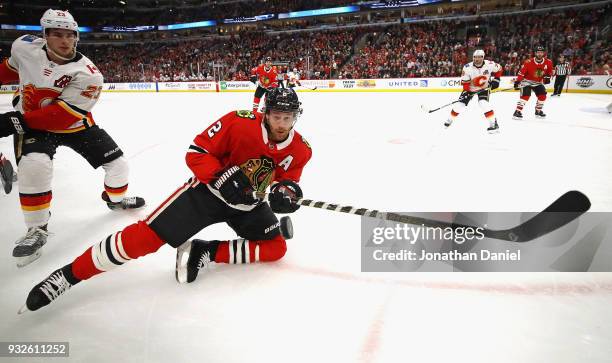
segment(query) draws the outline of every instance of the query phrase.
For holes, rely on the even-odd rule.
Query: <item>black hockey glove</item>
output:
[[[301,189],[297,183],[289,180],[284,180],[273,185],[268,198],[271,209],[276,213],[292,213],[299,209],[300,205],[295,203],[296,199],[302,198],[303,194]]]
[[[218,174],[218,178],[212,183],[214,188],[217,189],[226,202],[235,205],[240,204],[251,205],[256,204],[259,200],[253,197],[254,190],[249,179],[238,166],[232,166]]]
[[[250,78],[250,80],[253,84],[257,84],[257,77],[256,75],[252,75]]]
[[[546,84],[550,84],[551,80],[551,76],[550,76],[547,75],[543,77],[543,83]]]
[[[519,90],[521,88],[520,85],[521,82],[519,81],[515,81],[514,84],[514,88],[515,90]]]
[[[9,112],[0,114],[0,137],[3,137],[15,134],[23,134],[29,130],[25,122],[21,113],[16,111]]]
[[[472,92],[466,91],[464,89],[460,95],[458,101],[467,105],[467,104],[470,100],[473,94]]]
[[[500,79],[498,78],[493,78],[491,81],[491,90],[495,90],[495,89],[499,88],[500,84]]]

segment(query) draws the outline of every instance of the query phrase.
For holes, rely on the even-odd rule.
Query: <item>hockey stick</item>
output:
[[[447,107],[456,103],[461,102],[458,100],[456,100],[452,102],[436,108],[434,109],[430,109],[426,108],[424,104],[421,105],[421,109],[425,112],[432,113],[441,109]]]
[[[514,242],[527,242],[551,232],[567,224],[577,218],[588,210],[591,204],[587,196],[578,191],[570,191],[565,193],[544,210],[525,222],[510,229],[498,230],[493,230],[481,227],[441,221],[418,217],[361,208],[355,208],[351,206],[343,206],[326,202],[303,199],[294,200],[296,204],[310,207],[380,219],[415,225],[422,225],[426,227],[455,228],[479,228],[485,237]],[[254,197],[265,199],[268,194],[264,192],[253,192]]]
[[[490,92],[492,93],[504,92],[516,89],[514,87],[510,87],[509,88],[501,89],[497,89]],[[517,90],[519,90],[523,87],[519,87],[519,89]]]
[[[313,88],[308,87],[300,84],[299,86],[303,88],[305,88],[309,90],[313,91],[317,89],[317,86],[316,86]]]
[[[431,113],[437,111],[441,109],[449,106],[456,103],[460,102],[460,100],[457,100],[450,103],[444,105],[437,108],[431,109],[426,108],[426,106],[422,104],[421,109],[426,112]],[[507,91],[514,90],[514,86],[509,88],[502,89],[498,89],[496,90],[490,92],[492,93],[503,92]],[[479,93],[477,92],[473,92],[473,94]],[[522,88],[520,86],[519,90]]]

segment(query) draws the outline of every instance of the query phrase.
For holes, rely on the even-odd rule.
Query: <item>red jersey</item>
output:
[[[262,64],[252,70],[252,75],[256,75],[260,86],[264,88],[274,88],[278,87],[278,83],[277,79],[278,75],[277,69],[274,65],[269,68],[265,68],[267,67],[263,64]]]
[[[531,58],[526,60],[518,73],[517,81],[521,82],[524,78],[528,83],[537,84],[541,84],[545,75],[551,77],[554,69],[553,65],[551,60],[547,58],[543,58],[542,62],[537,62],[536,58]]]
[[[186,163],[199,181],[208,184],[215,179],[217,173],[235,165],[239,166],[248,178],[256,191],[264,191],[274,182],[288,179],[299,183],[303,168],[310,159],[312,152],[309,144],[297,131],[291,130],[287,139],[279,144],[268,140],[268,133],[263,123],[263,113],[242,110],[230,112],[215,122],[195,138],[186,155]],[[221,198],[217,190],[208,185],[211,192]]]

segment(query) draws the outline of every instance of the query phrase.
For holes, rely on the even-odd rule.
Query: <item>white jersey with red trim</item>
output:
[[[291,71],[286,74],[286,78],[290,86],[295,86],[299,84],[300,77],[300,73]]]
[[[502,67],[498,64],[489,60],[484,60],[482,66],[477,67],[471,62],[467,64],[463,67],[461,78],[462,85],[469,84],[469,92],[476,92],[489,87],[490,78],[499,77],[501,74]]]
[[[23,113],[33,111],[45,107],[54,101],[67,111],[80,119],[64,130],[57,130],[54,132],[74,132],[94,124],[90,111],[97,102],[102,90],[103,76],[89,59],[78,52],[75,58],[67,63],[62,65],[55,63],[48,58],[46,50],[46,43],[44,39],[31,35],[24,35],[13,42],[8,65],[19,73],[19,79],[18,102],[14,108]]]

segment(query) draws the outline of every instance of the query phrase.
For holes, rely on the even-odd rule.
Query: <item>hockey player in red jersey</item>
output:
[[[535,49],[535,57],[525,61],[514,84],[514,88],[520,91],[520,97],[515,111],[513,115],[513,119],[520,120],[523,118],[522,111],[526,103],[530,98],[532,89],[535,92],[537,99],[535,110],[535,116],[538,118],[545,118],[546,116],[543,111],[543,106],[546,99],[546,90],[545,85],[549,84],[553,73],[553,65],[551,60],[545,57],[545,51],[543,46],[537,46]]]
[[[264,64],[262,64],[257,67],[252,69],[251,76],[251,82],[257,85],[253,101],[253,111],[258,111],[261,98],[272,89],[279,86],[277,78],[278,78],[277,68],[273,66],[271,57],[267,57]]]
[[[121,150],[112,138],[94,122],[91,110],[97,102],[102,89],[103,77],[93,63],[77,50],[79,35],[78,25],[69,12],[49,9],[41,17],[42,38],[31,35],[23,35],[13,42],[10,57],[0,65],[0,83],[19,81],[19,91],[13,101],[16,111],[0,114],[0,137],[15,134],[15,155],[17,160],[20,201],[27,229],[26,235],[17,241],[13,253],[18,267],[22,267],[37,259],[41,253],[40,249],[47,241],[47,224],[50,218],[50,205],[52,198],[53,159],[58,146],[67,146],[81,155],[94,168],[102,167],[105,171],[103,199],[110,209],[129,209],[142,207],[145,203],[143,199],[138,197],[124,198],[128,185],[129,168]]]
[[[304,167],[311,157],[311,147],[293,127],[302,109],[296,93],[291,89],[276,88],[269,92],[265,104],[265,114],[248,111],[236,111],[228,113],[199,134],[187,151],[186,162],[194,175],[146,218],[106,237],[101,241],[88,249],[71,263],[57,270],[31,290],[20,312],[37,310],[45,306],[79,282],[119,266],[131,260],[155,252],[165,243],[177,249],[176,278],[181,283],[194,281],[200,269],[212,262],[235,264],[275,261],[283,257],[286,251],[286,243],[279,229],[279,222],[274,213],[292,213],[298,209],[295,199],[303,196],[298,184]],[[217,241],[187,240],[206,227],[224,221],[239,235],[240,239]],[[269,204],[255,197],[253,192],[266,190],[270,185]]]

